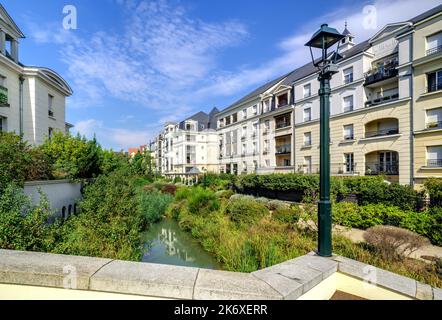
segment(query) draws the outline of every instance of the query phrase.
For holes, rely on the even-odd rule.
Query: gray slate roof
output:
[[[198,122],[198,131],[201,131],[207,129],[216,129],[216,116],[219,112],[218,108],[213,108],[208,115],[207,113],[201,111],[189,117],[183,121],[179,123],[179,128],[183,130],[185,129],[185,121],[189,120],[193,120],[197,122]]]

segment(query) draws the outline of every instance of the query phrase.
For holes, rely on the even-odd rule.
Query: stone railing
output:
[[[113,260],[109,259],[4,250],[0,250],[0,284],[6,284],[113,293],[154,298],[212,300],[236,299],[241,300],[290,300],[299,298],[337,272],[362,280],[367,277],[367,268],[376,275],[376,286],[389,290],[412,299],[438,300],[442,299],[442,290],[423,284],[411,279],[349,259],[338,256],[327,258],[320,257],[312,253],[250,274],[176,266]]]

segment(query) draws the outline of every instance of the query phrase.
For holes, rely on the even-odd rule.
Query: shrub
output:
[[[201,187],[193,187],[188,197],[188,208],[190,213],[197,214],[201,214],[208,213],[215,210],[218,210],[220,206],[219,200],[217,198],[214,192],[208,189],[205,189]]]
[[[178,187],[175,194],[175,199],[178,200],[187,200],[192,192],[192,188],[185,186],[180,186],[182,187]]]
[[[181,177],[177,176],[179,177],[175,177],[173,180],[173,183],[181,183],[182,181]]]
[[[264,216],[269,214],[269,211],[266,206],[252,199],[246,198],[241,198],[237,199],[231,199],[228,204],[226,208],[226,213],[231,217],[232,221],[242,224],[246,224],[258,220]]]
[[[278,221],[292,225],[296,224],[299,221],[301,214],[299,207],[288,208],[286,207],[281,207],[277,209],[272,213],[272,217]]]
[[[166,193],[171,195],[175,195],[177,189],[176,185],[172,184],[168,184],[164,186],[163,186],[161,190],[162,193]]]
[[[433,207],[442,207],[442,181],[441,179],[431,178],[433,179],[428,179],[424,184],[427,191],[430,197],[430,206]]]
[[[230,190],[219,190],[221,191],[217,191],[215,194],[218,198],[223,199],[231,199],[229,198],[235,194],[234,191]]]
[[[277,200],[271,200],[267,202],[267,205],[268,209],[273,211],[274,210],[281,208],[289,208],[290,206],[289,204],[283,201]]]
[[[405,256],[409,256],[409,255],[423,246],[429,243],[428,239],[413,232],[405,229],[391,226],[376,226],[367,230],[364,234],[364,238],[367,243],[373,246],[384,259],[395,259],[400,260]]]
[[[142,193],[140,197],[140,208],[141,214],[143,218],[145,223],[151,224],[155,223],[161,220],[163,217],[169,204],[173,201],[173,196],[167,193],[163,194],[158,192],[153,192],[151,193]]]
[[[25,176],[26,181],[49,180],[53,178],[52,167],[52,163],[49,157],[39,148],[34,148],[29,150],[29,153],[31,164],[27,166],[26,171],[26,178]]]

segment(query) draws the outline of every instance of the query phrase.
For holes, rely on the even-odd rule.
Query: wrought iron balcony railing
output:
[[[366,163],[366,175],[379,175],[383,174],[388,175],[398,175],[399,173],[399,165],[396,161],[396,163]]]
[[[380,137],[385,136],[398,134],[399,133],[399,129],[397,128],[388,128],[388,129],[373,131],[369,131],[365,133],[365,138]]]
[[[426,128],[429,129],[442,128],[442,121],[432,121],[434,122],[429,122],[426,124]]]
[[[434,48],[428,49],[426,52],[426,56],[432,55],[438,53],[442,52],[442,45],[440,45]]]
[[[284,128],[292,126],[291,125],[291,123],[289,122],[278,122],[280,123],[276,123],[276,129],[280,129]]]
[[[433,159],[431,160],[427,160],[427,167],[442,167],[442,159]]]
[[[389,65],[379,69],[369,71],[365,76],[365,86],[394,77],[398,75],[398,70],[395,68],[398,66],[398,62],[394,60],[394,62],[389,64]]]
[[[346,141],[350,140],[354,140],[354,135],[352,134],[348,134],[350,135],[344,135],[344,140]]]
[[[365,106],[368,107],[379,105],[385,103],[394,101],[399,99],[399,94],[392,94],[394,95],[390,95],[379,98],[374,99],[365,103]]]
[[[3,105],[8,104],[8,89],[6,87],[0,86],[0,104]]]
[[[291,153],[291,146],[290,144],[286,144],[284,145],[276,146],[276,150],[275,154],[278,155],[287,154]]]

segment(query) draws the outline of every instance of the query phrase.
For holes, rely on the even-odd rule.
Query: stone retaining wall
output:
[[[367,279],[367,269],[376,274],[376,285],[415,299],[436,300],[442,299],[442,290],[423,284],[411,279],[352,260],[337,256],[330,258],[319,257],[313,253],[249,274],[185,267],[113,260],[109,259],[2,250],[0,250],[0,283],[95,291],[163,298],[209,300],[213,299],[226,300],[232,299],[243,300],[297,299],[337,271],[359,279]]]

